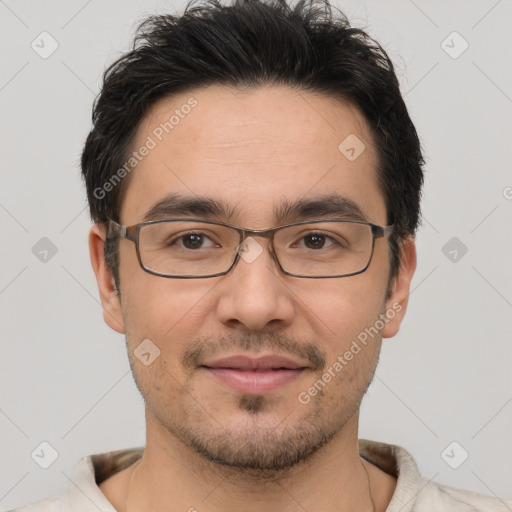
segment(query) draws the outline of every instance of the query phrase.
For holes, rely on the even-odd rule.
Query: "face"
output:
[[[240,260],[226,276],[197,279],[169,279],[145,273],[138,264],[134,243],[125,239],[119,240],[121,297],[117,296],[102,257],[104,232],[94,226],[90,237],[91,251],[107,322],[113,329],[126,334],[129,358],[136,382],[145,400],[147,429],[178,440],[211,461],[239,468],[282,469],[303,461],[356,422],[360,402],[374,374],[382,338],[395,335],[405,311],[408,290],[415,263],[413,241],[404,243],[403,266],[397,278],[389,283],[390,258],[388,238],[376,238],[372,262],[363,274],[342,278],[308,279],[282,274],[272,256],[267,238],[254,238],[263,250],[255,259]],[[131,173],[120,211],[120,222],[126,226],[142,222],[150,208],[170,194],[196,199],[211,199],[226,206],[224,214],[160,212],[160,217],[202,217],[256,230],[278,226],[274,213],[281,205],[336,195],[356,204],[368,222],[384,226],[387,219],[384,198],[377,184],[377,156],[369,129],[362,115],[353,107],[332,98],[275,86],[241,91],[217,86],[168,97],[155,105],[139,127],[133,150],[147,144],[149,136],[156,143]],[[351,133],[364,143],[365,149],[354,161],[337,148]],[[136,355],[142,340],[151,340],[149,352],[157,357],[147,366]],[[309,209],[278,220],[280,224],[322,217]],[[162,126],[177,109],[172,128],[162,132]],[[389,284],[392,294],[385,300]]]

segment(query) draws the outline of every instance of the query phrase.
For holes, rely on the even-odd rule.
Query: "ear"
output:
[[[397,275],[391,284],[390,295],[386,302],[386,315],[388,320],[382,331],[382,338],[391,338],[397,334],[406,311],[407,307],[411,281],[416,268],[416,251],[414,239],[410,237],[402,241],[401,250],[400,268]]]
[[[94,223],[89,233],[89,247],[91,262],[96,278],[103,310],[103,314],[104,320],[110,328],[120,333],[125,333],[124,323],[120,301],[114,278],[107,265],[105,259],[104,254],[106,231],[105,227]]]

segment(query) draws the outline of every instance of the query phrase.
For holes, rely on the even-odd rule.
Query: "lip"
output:
[[[280,355],[269,355],[257,358],[253,358],[242,355],[236,355],[205,363],[202,367],[213,376],[237,391],[244,394],[260,395],[269,393],[296,379],[308,367],[301,363]]]
[[[204,363],[203,366],[211,368],[219,368],[243,370],[260,371],[284,369],[294,370],[308,366],[287,357],[276,354],[271,354],[255,358],[253,358],[246,355],[236,355],[219,359]]]

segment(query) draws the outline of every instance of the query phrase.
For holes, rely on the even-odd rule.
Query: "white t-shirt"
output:
[[[409,453],[400,446],[360,439],[359,444],[361,456],[384,471],[397,477],[397,487],[385,512],[512,512],[512,502],[474,492],[439,484],[420,475],[417,464]],[[98,487],[101,482],[130,465],[142,456],[143,447],[86,456],[80,459],[76,467],[72,481],[67,483],[62,489],[60,494],[40,500],[16,509],[12,512],[117,512]]]

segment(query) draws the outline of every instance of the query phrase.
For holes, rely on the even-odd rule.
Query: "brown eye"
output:
[[[203,235],[193,234],[189,235],[187,235],[183,237],[182,236],[183,244],[184,246],[189,249],[195,249],[200,248],[203,242]]]
[[[322,235],[316,234],[312,234],[304,237],[305,245],[307,247],[311,249],[316,249],[323,248],[325,244],[326,240],[326,237]]]
[[[191,232],[172,237],[167,243],[166,246],[171,248],[171,247],[175,246],[180,249],[194,250],[203,249],[209,249],[213,247],[218,247],[218,245],[208,236],[202,233],[193,233]]]

